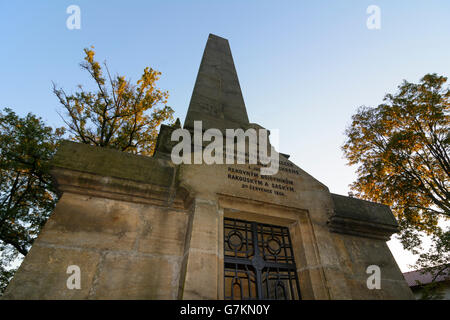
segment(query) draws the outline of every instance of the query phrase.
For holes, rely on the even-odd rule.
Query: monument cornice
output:
[[[177,167],[167,160],[129,154],[110,149],[66,141],[63,140],[52,162],[51,174],[60,193],[68,192],[124,201],[174,207],[182,209],[188,193],[177,187]]]
[[[386,241],[390,239],[391,235],[398,232],[398,224],[392,212],[388,206],[359,199],[335,194],[331,194],[334,205],[333,213],[328,220],[329,231],[353,235],[361,237],[378,239]]]

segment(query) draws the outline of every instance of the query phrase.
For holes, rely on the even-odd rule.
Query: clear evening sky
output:
[[[181,1],[170,0],[124,1],[54,1],[2,1],[0,5],[0,30],[2,46],[0,52],[0,108],[10,107],[22,116],[31,111],[53,126],[64,125],[55,111],[61,110],[51,90],[53,81],[69,92],[74,92],[79,83],[90,89],[92,84],[87,74],[79,68],[84,48],[94,45],[97,60],[107,62],[111,71],[137,81],[146,65],[163,72],[158,86],[170,92],[169,104],[175,111],[175,115],[184,121],[196,76],[208,34],[213,33],[229,40],[250,120],[267,128],[280,130],[281,152],[290,154],[293,162],[329,187],[331,192],[347,195],[350,183],[355,179],[355,167],[348,167],[340,149],[345,139],[344,132],[357,108],[362,105],[373,106],[380,104],[386,92],[394,92],[403,79],[416,83],[426,73],[450,74],[450,0],[411,0],[265,1],[261,0]],[[414,261],[395,240],[389,244],[403,272]],[[81,29],[68,30],[66,8],[77,4],[81,10]],[[381,29],[367,29],[366,22],[370,15],[366,11],[371,4],[381,9]]]

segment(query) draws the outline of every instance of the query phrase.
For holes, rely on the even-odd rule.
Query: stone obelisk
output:
[[[210,34],[204,51],[188,110],[184,125],[185,128],[192,128],[194,120],[203,120],[203,128],[216,128],[220,129],[246,127],[249,122],[245,105],[229,44],[226,39]]]

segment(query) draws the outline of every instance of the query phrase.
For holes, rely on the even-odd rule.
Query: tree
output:
[[[0,295],[4,290],[15,271],[13,262],[26,255],[31,245],[53,209],[57,199],[57,195],[49,174],[49,161],[56,150],[58,142],[65,130],[61,128],[54,130],[43,123],[41,119],[30,113],[21,119],[10,108],[5,108],[4,113],[0,113],[0,262]]]
[[[104,64],[107,80],[99,63],[94,60],[95,52],[91,49],[84,49],[85,55],[84,61],[80,65],[82,69],[87,71],[95,82],[97,88],[97,92],[87,92],[79,85],[79,91],[72,95],[67,95],[63,89],[58,89],[54,83],[53,90],[66,112],[66,117],[62,117],[67,126],[73,140],[84,143],[102,147],[108,147],[136,154],[149,155],[153,154],[158,133],[157,129],[161,123],[167,120],[173,120],[173,110],[167,106],[160,108],[155,107],[161,103],[167,103],[168,93],[157,88],[156,83],[161,73],[147,67],[139,80],[135,84],[121,76],[111,77],[106,62]]]
[[[435,282],[435,280],[444,279],[448,279],[450,276],[450,269],[449,265],[450,257],[450,232],[443,232],[441,231],[432,235],[433,243],[428,251],[420,254],[416,264],[417,267],[421,269],[421,273],[430,273],[432,276],[432,282],[423,286],[422,299],[430,300],[433,299],[443,299],[445,292],[445,284],[441,281]]]
[[[398,219],[401,229],[400,238],[405,248],[415,253],[419,253],[421,243],[420,234],[432,235],[439,250],[448,249],[449,230],[443,230],[438,224],[438,220],[448,220],[450,216],[450,192],[449,188],[450,162],[449,154],[450,142],[449,100],[450,90],[444,86],[448,78],[434,74],[427,74],[416,84],[405,81],[398,87],[398,92],[394,94],[387,94],[384,99],[384,103],[374,108],[366,107],[359,108],[346,132],[347,139],[342,148],[349,165],[358,165],[357,179],[351,186],[357,197],[389,205]],[[436,267],[439,263],[446,268],[450,267],[448,252],[444,261],[430,252],[421,255],[420,266]]]
[[[38,233],[47,220],[55,205],[58,197],[49,173],[51,159],[56,150],[59,141],[65,133],[65,128],[53,129],[45,125],[40,118],[30,114],[23,118],[18,117],[11,109],[4,109],[5,114],[0,113],[0,295],[12,277],[21,258],[26,255]],[[85,57],[81,67],[91,75],[97,87],[97,92],[87,92],[79,85],[79,91],[72,95],[67,95],[63,89],[59,89],[53,83],[53,90],[66,112],[66,118],[62,117],[72,140],[102,147],[108,147],[135,154],[150,155],[154,152],[158,126],[164,121],[173,119],[173,110],[167,106],[157,108],[158,103],[167,103],[168,93],[157,88],[156,83],[161,73],[145,67],[144,73],[135,85],[121,76],[112,78],[105,63],[108,80],[104,77],[99,63],[94,60],[94,50],[85,49]]]

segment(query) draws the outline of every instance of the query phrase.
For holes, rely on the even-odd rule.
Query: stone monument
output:
[[[199,164],[173,163],[171,155],[177,141],[172,141],[172,134],[181,127],[178,120],[174,126],[161,125],[154,157],[138,156],[108,149],[70,142],[63,142],[53,161],[52,174],[62,195],[54,211],[6,291],[4,299],[306,299],[413,299],[412,294],[386,243],[399,226],[388,206],[330,193],[327,187],[290,161],[288,155],[280,153],[278,173],[263,176],[260,164]],[[183,128],[190,132],[195,131],[196,121],[201,121],[202,132],[215,127],[220,133],[230,129],[263,128],[249,121],[228,41],[215,35],[209,35]],[[200,144],[200,153],[205,146]]]

